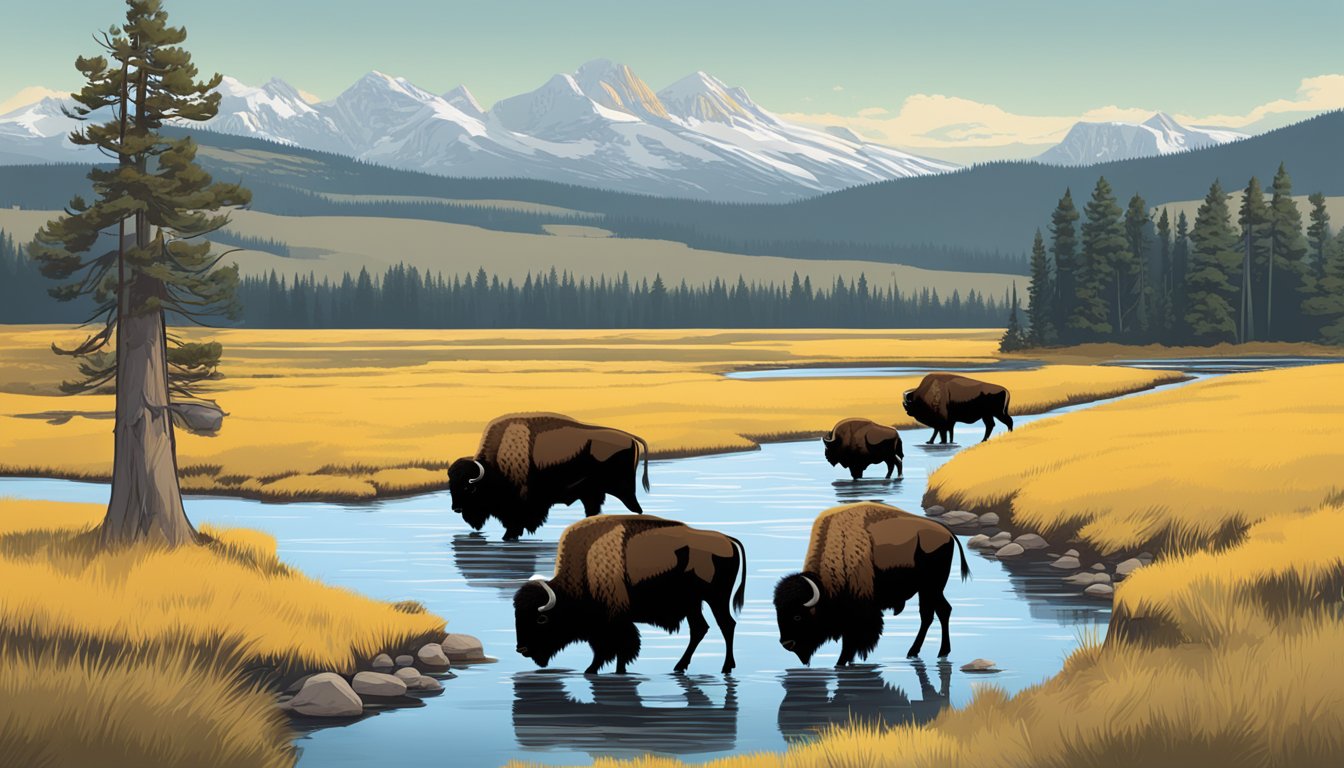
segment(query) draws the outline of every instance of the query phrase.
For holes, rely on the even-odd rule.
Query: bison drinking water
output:
[[[478,531],[492,515],[505,526],[505,540],[516,540],[524,530],[532,533],[546,521],[551,506],[582,501],[586,516],[599,515],[606,494],[617,497],[631,512],[643,513],[636,496],[636,476],[641,455],[644,461],[643,488],[649,491],[647,442],[622,430],[586,424],[559,414],[537,413],[508,415],[497,418],[486,427],[476,456],[457,459],[448,470],[453,509]]]
[[[906,413],[922,423],[933,428],[934,432],[927,442],[931,445],[937,437],[946,445],[953,436],[956,422],[966,423],[983,422],[985,427],[984,441],[992,434],[995,418],[1004,423],[1011,433],[1014,423],[1008,412],[1010,394],[1004,387],[954,374],[942,373],[927,374],[916,389],[904,391],[903,402]]]
[[[864,470],[871,465],[883,463],[887,465],[886,479],[890,479],[894,469],[903,476],[903,448],[901,439],[896,429],[865,419],[854,419],[840,420],[822,440],[825,446],[825,457],[831,466],[841,465],[850,471],[852,478],[856,480],[862,478]]]
[[[694,529],[678,522],[649,516],[620,516],[586,518],[564,529],[558,545],[555,576],[549,580],[536,579],[522,586],[514,596],[517,651],[544,668],[553,656],[572,643],[587,642],[593,650],[593,660],[585,673],[594,674],[614,659],[618,675],[639,655],[640,637],[636,622],[676,631],[684,619],[690,624],[690,643],[674,670],[684,672],[709,627],[702,614],[702,604],[707,602],[727,644],[723,673],[734,669],[733,641],[735,624],[732,611],[743,608],[747,557],[740,541],[720,533]]]
[[[941,524],[876,502],[838,506],[822,513],[814,523],[803,572],[785,577],[776,586],[774,599],[781,644],[806,664],[824,641],[840,639],[843,645],[836,667],[848,665],[858,656],[865,659],[878,642],[883,630],[883,611],[890,609],[898,616],[909,599],[918,595],[921,627],[907,655],[917,657],[935,614],[940,621],[942,636],[939,657],[950,654],[949,622],[951,607],[943,594],[952,564],[953,549],[962,550],[959,540]],[[961,551],[961,577],[966,579],[970,573]]]

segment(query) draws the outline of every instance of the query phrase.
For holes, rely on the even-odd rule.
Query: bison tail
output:
[[[747,574],[747,562],[745,548],[740,540],[733,537],[728,537],[738,552],[739,558],[739,586],[733,598],[732,606],[735,613],[741,613],[745,602],[745,590]]]
[[[645,492],[650,492],[651,488],[649,478],[649,447],[646,441],[639,437],[631,435],[643,449],[643,466],[642,485]],[[638,470],[639,456],[637,451],[636,458],[636,470]]]
[[[960,539],[954,532],[953,538],[957,545],[960,556],[960,567],[961,579],[964,583],[970,576],[971,572],[968,566]]]

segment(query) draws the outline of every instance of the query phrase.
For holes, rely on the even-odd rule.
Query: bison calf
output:
[[[936,613],[943,631],[939,657],[950,654],[949,620],[952,607],[942,594],[949,576],[954,548],[961,552],[961,577],[966,580],[970,573],[959,541],[947,528],[938,523],[876,502],[838,506],[822,513],[814,523],[803,572],[785,577],[777,585],[774,598],[781,645],[806,664],[825,641],[840,639],[843,645],[836,667],[848,665],[858,656],[865,659],[876,646],[883,631],[883,611],[889,609],[899,616],[908,600],[918,594],[921,626],[907,655],[917,656]]]
[[[942,373],[931,373],[925,376],[918,387],[903,393],[903,405],[907,414],[935,430],[926,444],[932,444],[937,437],[944,445],[954,438],[955,424],[982,422],[986,428],[982,441],[988,439],[994,428],[994,420],[998,419],[1012,432],[1014,423],[1008,412],[1010,394],[1004,387],[954,374]]]
[[[554,578],[529,581],[514,596],[517,652],[545,668],[553,656],[572,643],[587,642],[595,654],[586,674],[594,674],[614,659],[618,675],[639,655],[640,636],[636,623],[651,624],[673,633],[685,619],[690,627],[690,643],[674,670],[685,671],[709,627],[702,614],[702,604],[707,602],[727,644],[723,673],[734,669],[733,643],[735,623],[733,612],[743,608],[747,561],[741,541],[720,533],[694,529],[678,522],[654,517],[617,516],[588,518],[566,528],[559,540]]]
[[[825,457],[831,466],[844,466],[855,480],[861,479],[867,466],[883,463],[887,465],[886,479],[890,479],[894,470],[903,475],[903,445],[899,434],[895,428],[878,424],[870,420],[854,418],[839,421],[828,434],[822,438],[825,448]]]
[[[643,513],[636,496],[636,476],[642,455],[644,464],[643,488],[649,490],[647,442],[622,430],[586,424],[557,413],[512,414],[495,419],[485,429],[476,456],[457,459],[448,470],[452,507],[476,531],[493,515],[505,526],[505,540],[517,540],[524,530],[532,533],[546,521],[551,506],[582,501],[586,516],[599,514],[606,495],[616,496],[631,512]]]

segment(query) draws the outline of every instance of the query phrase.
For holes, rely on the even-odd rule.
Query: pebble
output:
[[[938,517],[943,515],[947,511],[946,508],[940,505],[933,505],[925,509],[925,515],[932,517]]]
[[[1023,534],[1014,539],[1014,543],[1018,544],[1026,550],[1038,550],[1047,548],[1048,544],[1041,536],[1031,533]]]
[[[1115,589],[1109,583],[1097,583],[1089,586],[1083,591],[1086,595],[1099,598],[1111,598]]]
[[[975,522],[978,523],[978,517],[972,513],[965,511],[950,511],[941,516],[941,521],[950,526],[960,526]]]
[[[1091,570],[1096,571],[1105,571],[1106,567],[1103,563],[1096,563],[1091,566]]]
[[[1051,566],[1058,569],[1067,570],[1077,570],[1081,567],[1078,558],[1073,555],[1064,555],[1052,562]]]
[[[965,672],[980,673],[992,673],[1000,671],[996,666],[994,661],[981,658],[978,658],[960,667],[961,671]]]
[[[1122,579],[1129,576],[1136,570],[1144,566],[1144,562],[1137,558],[1130,558],[1118,564],[1115,569],[1115,574],[1118,579]]]
[[[991,548],[990,537],[984,534],[978,534],[971,537],[966,543],[967,547],[979,549],[987,548]]]
[[[997,550],[996,555],[999,559],[1008,559],[1021,556],[1025,551],[1023,547],[1016,543],[1008,543]]]
[[[395,662],[396,667],[409,667],[414,665],[414,657],[408,654],[397,655]]]
[[[979,515],[979,522],[982,527],[998,526],[1000,520],[999,515],[993,512]]]
[[[380,653],[371,661],[371,667],[376,671],[390,670],[394,667],[394,663],[391,657],[385,653]]]

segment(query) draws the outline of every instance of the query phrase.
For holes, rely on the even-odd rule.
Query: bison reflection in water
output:
[[[642,486],[649,491],[647,442],[622,430],[585,424],[560,414],[536,413],[502,416],[488,424],[475,457],[458,458],[448,470],[452,506],[474,530],[480,530],[492,515],[505,526],[505,540],[516,540],[524,531],[533,532],[546,522],[551,506],[581,501],[587,516],[599,515],[606,495],[613,495],[632,512],[643,513],[636,496],[636,477],[642,455],[644,466]]]
[[[713,682],[682,675],[671,678],[680,689],[678,694],[666,696],[641,696],[638,690],[641,680],[634,676],[606,676],[590,678],[592,702],[578,700],[566,690],[563,675],[546,672],[517,673],[513,678],[514,691],[513,720],[516,738],[521,746],[531,748],[563,748],[589,751],[594,754],[645,753],[683,754],[730,751],[736,746],[738,706],[735,684],[731,677],[721,680],[726,687],[721,706],[712,700]]]
[[[902,688],[891,685],[877,665],[858,665],[839,670],[794,669],[787,672],[781,677],[785,694],[778,711],[778,728],[786,740],[811,737],[831,726],[842,726],[854,721],[876,725],[919,724],[929,722],[948,706],[950,694],[951,664],[944,660],[937,663],[938,687],[934,688],[923,661],[913,660],[912,666],[917,676],[920,692],[919,698],[911,699]]]
[[[937,437],[945,444],[954,438],[955,423],[983,422],[986,431],[982,440],[987,440],[994,428],[996,418],[1013,431],[1013,421],[1008,412],[1010,393],[1004,387],[953,374],[943,373],[931,373],[925,376],[918,387],[903,393],[903,405],[907,414],[934,430],[927,443],[932,444]]]
[[[505,543],[489,539],[480,532],[454,535],[450,542],[454,564],[470,586],[500,589],[510,594],[535,574],[553,571],[555,556],[555,543],[533,540]]]
[[[907,654],[917,656],[936,614],[943,634],[938,656],[945,657],[950,653],[949,622],[952,608],[943,594],[950,572],[954,552],[962,550],[959,540],[946,527],[932,520],[877,503],[858,503],[835,507],[820,514],[813,525],[803,572],[785,577],[777,584],[774,599],[781,645],[806,664],[824,642],[839,639],[843,643],[836,667],[851,664],[856,656],[865,660],[881,638],[885,609],[899,615],[910,598],[919,596],[920,628]],[[966,580],[970,572],[961,551],[961,577]]]
[[[558,542],[555,577],[535,580],[521,587],[514,596],[517,652],[545,668],[553,656],[572,643],[587,642],[593,650],[593,660],[585,673],[594,674],[614,659],[618,675],[639,655],[640,636],[636,623],[653,625],[671,632],[688,622],[691,641],[674,670],[684,672],[709,627],[701,608],[707,602],[725,640],[726,652],[723,673],[733,670],[734,613],[743,607],[747,564],[742,542],[720,533],[694,529],[675,521],[625,515],[584,519],[566,528]]]
[[[900,436],[895,428],[879,424],[870,420],[854,418],[839,421],[823,439],[825,457],[831,466],[841,465],[849,471],[853,480],[859,480],[868,466],[885,463],[887,467],[886,478],[890,479],[894,470],[903,475],[903,448]]]

